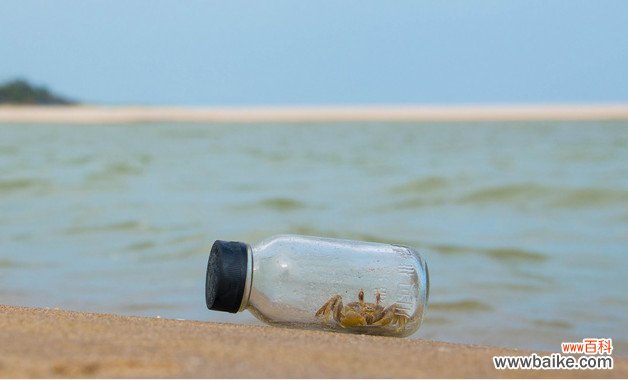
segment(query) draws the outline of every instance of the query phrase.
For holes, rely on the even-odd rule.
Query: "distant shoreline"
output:
[[[107,106],[79,105],[75,106],[34,106],[0,105],[0,123],[57,123],[70,124],[170,122],[268,123],[355,122],[403,122],[506,121],[573,121],[596,120],[628,120],[628,103],[620,104],[506,105],[390,106],[361,106],[263,107],[215,107]]]

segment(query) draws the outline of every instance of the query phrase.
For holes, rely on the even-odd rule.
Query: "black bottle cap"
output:
[[[241,304],[245,288],[247,273],[247,263],[248,259],[247,250],[247,245],[241,242],[216,240],[213,245],[210,252],[207,269],[205,294],[208,309],[213,310],[234,313],[238,312]]]

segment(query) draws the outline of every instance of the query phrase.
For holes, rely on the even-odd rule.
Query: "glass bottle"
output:
[[[267,239],[253,246],[241,242],[215,241],[210,251],[206,280],[206,301],[208,309],[235,313],[247,309],[260,320],[272,325],[403,337],[411,335],[420,327],[430,291],[427,265],[417,251],[409,247],[398,245],[294,235],[279,235]]]

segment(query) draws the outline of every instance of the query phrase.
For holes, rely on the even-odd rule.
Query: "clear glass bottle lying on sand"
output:
[[[206,301],[208,309],[235,313],[247,309],[260,320],[273,325],[403,337],[411,335],[420,327],[428,299],[429,285],[427,265],[417,251],[407,246],[293,235],[278,235],[265,240],[253,246],[240,242],[215,241],[210,252],[206,280]]]

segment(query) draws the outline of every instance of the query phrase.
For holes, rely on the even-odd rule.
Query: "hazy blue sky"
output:
[[[5,1],[0,2],[0,80],[21,76],[82,100],[106,103],[127,103],[209,105],[427,103],[583,102],[628,101],[628,1],[468,1],[234,1]]]

